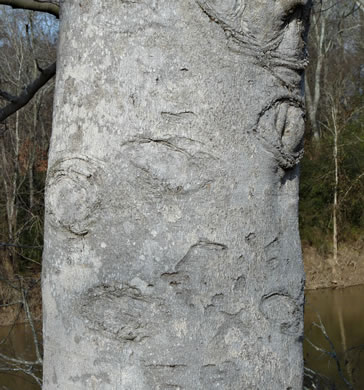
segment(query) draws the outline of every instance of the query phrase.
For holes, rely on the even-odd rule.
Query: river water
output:
[[[306,292],[305,321],[305,337],[304,348],[305,366],[327,378],[325,382],[335,384],[335,390],[343,390],[351,388],[345,384],[345,380],[352,384],[352,389],[359,390],[364,389],[364,286],[356,286],[343,289],[326,289]],[[18,324],[9,335],[10,327],[0,327],[0,353],[5,353],[26,359],[34,359],[34,351],[31,332],[28,326]],[[0,371],[0,390],[39,390],[38,386],[28,377],[15,372],[5,374]],[[0,369],[4,362],[0,358]]]
[[[306,292],[305,321],[305,333],[304,354],[306,366],[327,377],[336,384],[336,389],[350,389],[343,380],[350,382],[355,390],[364,390],[364,286],[356,286],[343,289],[325,289]],[[321,349],[314,348],[312,344]]]
[[[32,334],[30,327],[24,324],[20,324],[13,327],[0,327],[0,353],[21,360],[35,361],[35,352]],[[7,373],[2,372],[2,367],[4,367],[4,360],[0,358],[0,390],[39,390],[40,388],[32,378],[28,375],[24,375],[16,371],[7,372]],[[35,325],[39,328],[41,327],[39,323]],[[38,374],[40,376],[39,371]]]

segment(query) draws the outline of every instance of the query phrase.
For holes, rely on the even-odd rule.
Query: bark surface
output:
[[[303,362],[302,353],[304,276],[297,222],[298,170],[304,128],[301,77],[305,64],[303,40],[309,5],[306,1],[182,0],[65,0],[62,5],[54,121],[47,184],[43,283],[45,360],[44,367],[44,389],[68,389],[179,390],[248,389],[297,390],[302,388]]]

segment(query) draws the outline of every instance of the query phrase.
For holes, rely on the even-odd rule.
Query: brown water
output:
[[[333,290],[329,289],[306,292],[305,331],[305,337],[318,347],[331,353],[336,353],[341,371],[340,376],[336,360],[323,351],[318,351],[305,340],[304,345],[305,366],[327,377],[330,382],[334,383],[337,390],[348,389],[344,382],[343,377],[352,384],[355,390],[364,390],[364,286],[357,286],[344,289]],[[0,353],[5,353],[26,359],[34,359],[34,345],[32,341],[32,334],[28,326],[18,324],[9,335],[10,327],[0,327]],[[28,377],[15,373],[0,373],[0,390],[40,390],[38,386]],[[314,323],[320,324],[320,319],[324,328],[320,329]],[[4,362],[0,358],[0,370]],[[327,333],[328,340],[323,333],[323,329]]]
[[[325,289],[306,292],[305,321],[305,332],[304,353],[306,366],[327,377],[335,384],[337,390],[350,388],[345,383],[343,378],[350,382],[355,390],[364,390],[364,286],[355,286],[342,289]],[[318,351],[308,342],[310,341],[323,351]],[[331,353],[331,358],[325,351]],[[316,322],[320,327],[314,326]],[[323,327],[321,328],[320,319]]]
[[[23,324],[20,324],[13,327],[0,327],[0,353],[9,356],[19,359],[35,361],[35,352],[32,334],[30,327]],[[28,375],[13,371],[11,372],[2,372],[1,368],[5,366],[3,359],[0,358],[0,390],[39,390],[40,388],[32,378]],[[37,324],[39,328],[41,324]]]

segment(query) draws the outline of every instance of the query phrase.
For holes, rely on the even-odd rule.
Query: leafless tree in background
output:
[[[2,37],[0,45],[0,66],[2,71],[0,77],[0,154],[1,162],[0,167],[1,181],[0,200],[1,210],[5,212],[3,221],[0,225],[0,241],[3,271],[11,277],[22,267],[29,267],[40,262],[39,249],[30,247],[42,247],[43,183],[47,165],[47,155],[51,126],[53,83],[49,83],[34,96],[35,90],[49,65],[55,60],[55,48],[57,32],[57,25],[43,14],[33,14],[32,12],[12,11],[7,7],[1,6],[0,36]],[[34,98],[20,111],[19,106],[30,99]],[[8,115],[15,110],[13,117]]]
[[[31,11],[12,10],[8,7],[0,6],[0,188],[0,325],[10,325],[8,335],[0,341],[0,371],[4,373],[28,375],[35,383],[41,384],[42,346],[40,330],[41,312],[40,273],[42,247],[44,203],[44,183],[47,166],[47,157],[51,128],[52,108],[54,84],[51,79],[55,72],[55,56],[58,24],[54,18],[42,13],[35,13]],[[9,342],[14,336],[13,332],[17,329],[18,323],[25,323],[29,330],[34,358],[28,359],[16,349],[10,349]]]

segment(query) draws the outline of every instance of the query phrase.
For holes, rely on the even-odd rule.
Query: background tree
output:
[[[0,136],[1,172],[2,181],[0,202],[7,206],[0,209],[6,211],[2,219],[0,239],[3,255],[3,267],[6,275],[11,277],[20,269],[28,268],[40,263],[43,232],[43,186],[47,163],[47,154],[51,125],[53,84],[47,84],[27,106],[2,123]],[[45,15],[10,11],[8,7],[1,7],[1,64],[0,97],[3,106],[0,110],[1,117],[15,101],[17,96],[26,96],[27,86],[37,79],[49,62],[55,59],[55,40],[57,27]]]
[[[322,255],[328,258],[329,266],[333,272],[332,281],[338,281],[338,276],[347,272],[347,266],[356,267],[354,253],[347,259],[339,249],[338,242],[342,242],[344,250],[362,250],[362,234],[364,226],[364,217],[361,205],[364,201],[363,196],[363,128],[362,122],[363,114],[363,79],[362,68],[364,51],[362,41],[363,13],[356,2],[338,2],[325,1],[317,2],[314,9],[309,44],[311,63],[306,77],[307,93],[306,98],[309,122],[306,140],[306,155],[303,161],[301,193],[301,233],[305,244],[318,248]]]
[[[41,320],[40,271],[43,241],[44,185],[47,166],[47,156],[51,126],[53,91],[53,83],[49,83],[34,96],[39,87],[49,75],[44,76],[43,68],[47,69],[48,65],[55,60],[55,46],[57,34],[57,24],[44,14],[10,10],[9,7],[0,6],[0,116],[1,120],[0,129],[0,307],[0,326],[12,324],[6,337],[0,339],[0,374],[5,373],[12,375],[25,374],[37,383],[41,383],[42,353],[42,344],[38,326],[32,320]],[[25,322],[31,326],[29,345],[34,345],[35,358],[26,358],[8,346],[18,322]]]

